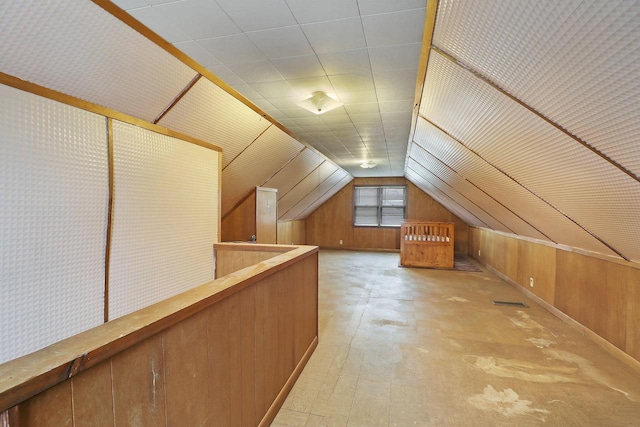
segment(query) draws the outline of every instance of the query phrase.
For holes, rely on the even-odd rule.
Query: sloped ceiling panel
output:
[[[278,203],[278,211],[279,219],[284,219],[288,212],[299,202],[310,193],[330,176],[339,168],[332,163],[325,161],[308,175],[287,193],[280,197]]]
[[[432,51],[420,113],[470,149],[555,207],[609,246],[623,258],[640,260],[640,247],[636,230],[640,230],[640,217],[637,212],[640,189],[638,182],[507,96],[498,91],[465,69]]]
[[[484,210],[459,193],[439,177],[416,161],[410,157],[407,163],[408,167],[422,177],[423,181],[447,196],[457,204],[480,220],[485,226],[491,229],[507,233],[510,231],[489,213]]]
[[[431,185],[417,172],[407,167],[406,174],[407,179],[435,200],[468,224],[479,227],[487,227],[486,225],[447,196]]]
[[[306,148],[287,164],[265,183],[261,186],[269,188],[276,188],[278,191],[278,197],[280,198],[287,194],[295,185],[301,181],[310,173],[320,165],[325,159],[311,149]]]
[[[63,0],[49,1],[26,0],[17,2],[3,2],[0,17],[2,40],[0,44],[0,71],[36,84],[149,121],[154,120],[198,73],[143,36],[90,1]]]
[[[336,184],[318,198],[315,202],[311,204],[295,218],[298,219],[302,219],[306,218],[318,208],[348,184],[354,179],[350,174],[345,171],[337,171],[343,177]]]
[[[414,143],[418,143],[454,169],[468,180],[482,189],[516,214],[527,221],[536,229],[553,242],[611,255],[615,255],[612,251],[565,216],[538,197],[481,158],[457,141],[423,119],[419,117],[416,129]]]
[[[201,78],[158,123],[161,125],[176,130],[214,144],[222,148],[223,152],[223,168],[227,166],[239,153],[255,140],[272,124],[228,93],[207,79]]]
[[[225,216],[235,205],[253,189],[266,181],[284,166],[288,162],[299,154],[305,148],[302,144],[285,133],[279,128],[272,126],[244,150],[223,169],[222,178],[222,212]]]
[[[435,45],[493,82],[526,104],[599,150],[635,174],[640,176],[640,146],[637,142],[640,126],[638,118],[638,100],[640,96],[640,64],[637,53],[640,49],[640,39],[637,35],[640,24],[640,1],[603,0],[544,2],[486,1],[440,1],[434,40]]]
[[[440,178],[458,192],[486,212],[490,212],[492,216],[511,232],[515,234],[525,235],[539,239],[546,239],[546,237],[534,228],[506,208],[501,204],[465,179],[449,166],[444,164],[443,162],[418,144],[413,144],[411,151],[411,157]]]
[[[282,220],[289,220],[300,219],[304,216],[304,212],[311,206],[313,205],[321,199],[341,181],[348,176],[347,172],[341,169],[335,169],[337,170],[310,192],[290,209],[282,215]]]

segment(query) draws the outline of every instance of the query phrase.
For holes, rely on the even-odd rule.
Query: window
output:
[[[356,186],[354,192],[354,226],[395,227],[399,227],[405,218],[406,206],[406,186]]]

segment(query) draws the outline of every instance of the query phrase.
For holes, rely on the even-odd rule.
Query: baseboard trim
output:
[[[269,427],[277,415],[287,397],[309,360],[311,356],[317,347],[318,343],[318,337],[316,336],[308,348],[298,364],[281,390],[258,425],[260,427]]]
[[[593,331],[532,292],[521,286],[516,282],[496,269],[486,264],[481,264],[489,271],[514,287],[526,296],[566,323],[575,329],[583,335],[589,338],[605,350],[624,363],[639,373],[640,373],[640,362]]]

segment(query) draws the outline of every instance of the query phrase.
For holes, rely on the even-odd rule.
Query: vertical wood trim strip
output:
[[[107,220],[106,248],[105,255],[105,280],[104,303],[104,321],[105,323],[109,321],[109,283],[110,261],[111,244],[113,228],[114,185],[114,152],[113,129],[113,119],[107,117],[108,156],[108,164],[109,194]]]

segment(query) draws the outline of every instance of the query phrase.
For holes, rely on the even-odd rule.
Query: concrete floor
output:
[[[492,274],[406,268],[398,268],[399,254],[338,251],[321,251],[319,263],[319,345],[272,425],[277,426],[580,426],[640,426],[640,373],[619,361],[596,344]],[[491,299],[526,302],[531,308],[499,307],[491,303]]]

